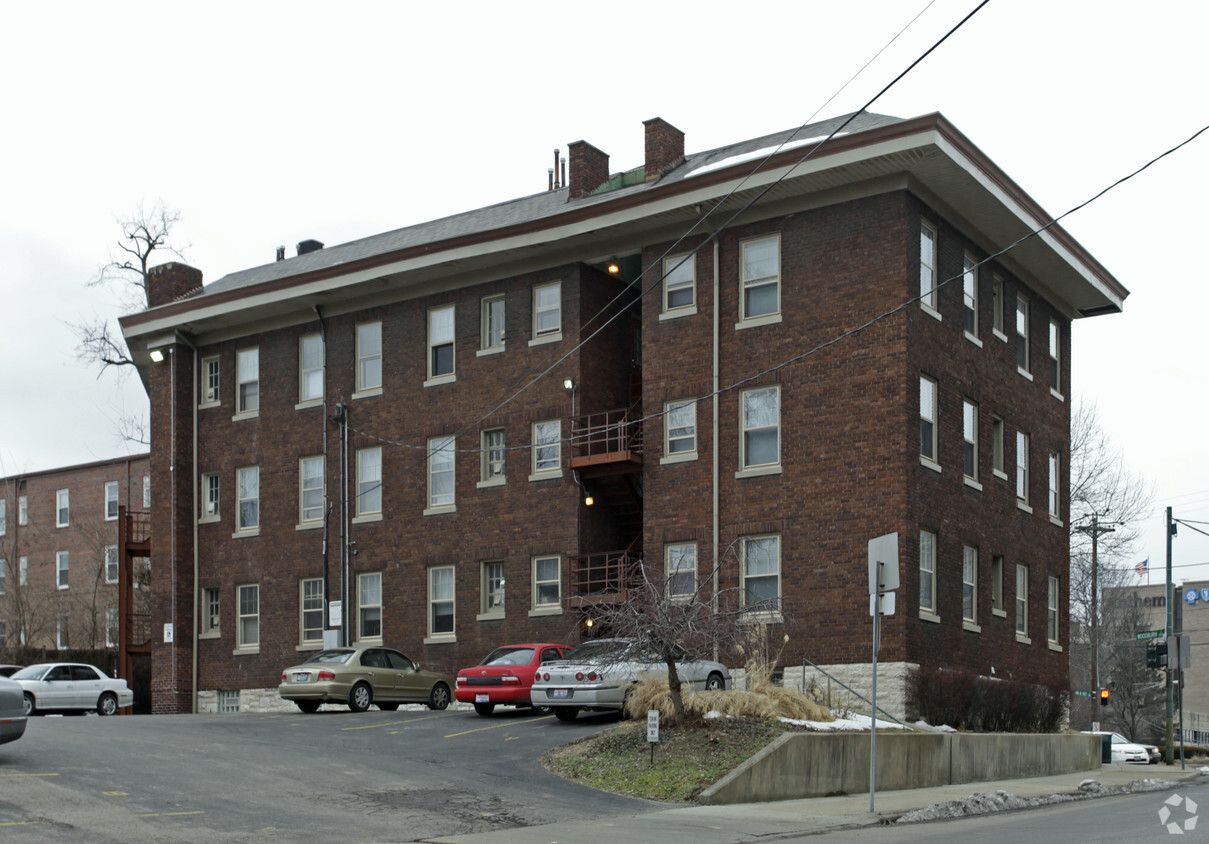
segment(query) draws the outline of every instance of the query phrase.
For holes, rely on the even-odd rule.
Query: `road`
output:
[[[664,808],[661,804],[600,792],[565,781],[545,771],[538,760],[546,750],[613,725],[616,718],[583,716],[572,724],[503,709],[488,720],[468,711],[405,709],[387,713],[375,709],[362,713],[200,715],[31,718],[24,739],[0,747],[0,841],[174,842],[179,841],[409,841],[571,820],[588,821]]]

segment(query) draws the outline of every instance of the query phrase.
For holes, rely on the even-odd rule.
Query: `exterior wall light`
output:
[[[150,357],[152,361],[158,363],[164,361],[164,352],[160,349],[154,349],[150,351]]]

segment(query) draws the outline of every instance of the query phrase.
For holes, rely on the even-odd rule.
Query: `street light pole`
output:
[[[1166,716],[1164,761],[1168,764],[1174,763],[1173,744],[1174,733],[1173,728],[1173,695],[1171,655],[1170,641],[1173,634],[1173,596],[1172,559],[1172,538],[1174,530],[1171,507],[1166,507],[1166,606],[1167,610],[1166,633],[1169,644],[1168,651],[1168,664],[1166,668]]]
[[[1098,590],[1098,536],[1103,533],[1115,532],[1115,528],[1107,526],[1101,526],[1098,521],[1098,514],[1093,513],[1091,525],[1076,528],[1077,531],[1090,534],[1092,541],[1091,604],[1091,636],[1093,680],[1093,688],[1097,690],[1101,689],[1099,666],[1098,618],[1100,610]]]

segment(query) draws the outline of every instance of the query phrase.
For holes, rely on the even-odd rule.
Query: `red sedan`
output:
[[[532,707],[530,691],[536,669],[542,662],[561,658],[572,648],[568,645],[552,643],[526,643],[501,646],[494,650],[477,666],[460,670],[456,678],[455,698],[459,701],[473,703],[477,714],[484,716],[490,716],[497,705]],[[548,713],[548,706],[533,707],[539,713]]]

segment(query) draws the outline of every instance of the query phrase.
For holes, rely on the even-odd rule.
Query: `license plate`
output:
[[[310,678],[309,672],[301,672],[295,674],[295,682],[309,682]]]
[[[490,696],[485,693],[476,693],[475,698],[475,703],[490,703]]]
[[[569,697],[569,690],[564,688],[559,688],[551,690],[551,698],[556,699],[565,699]]]

